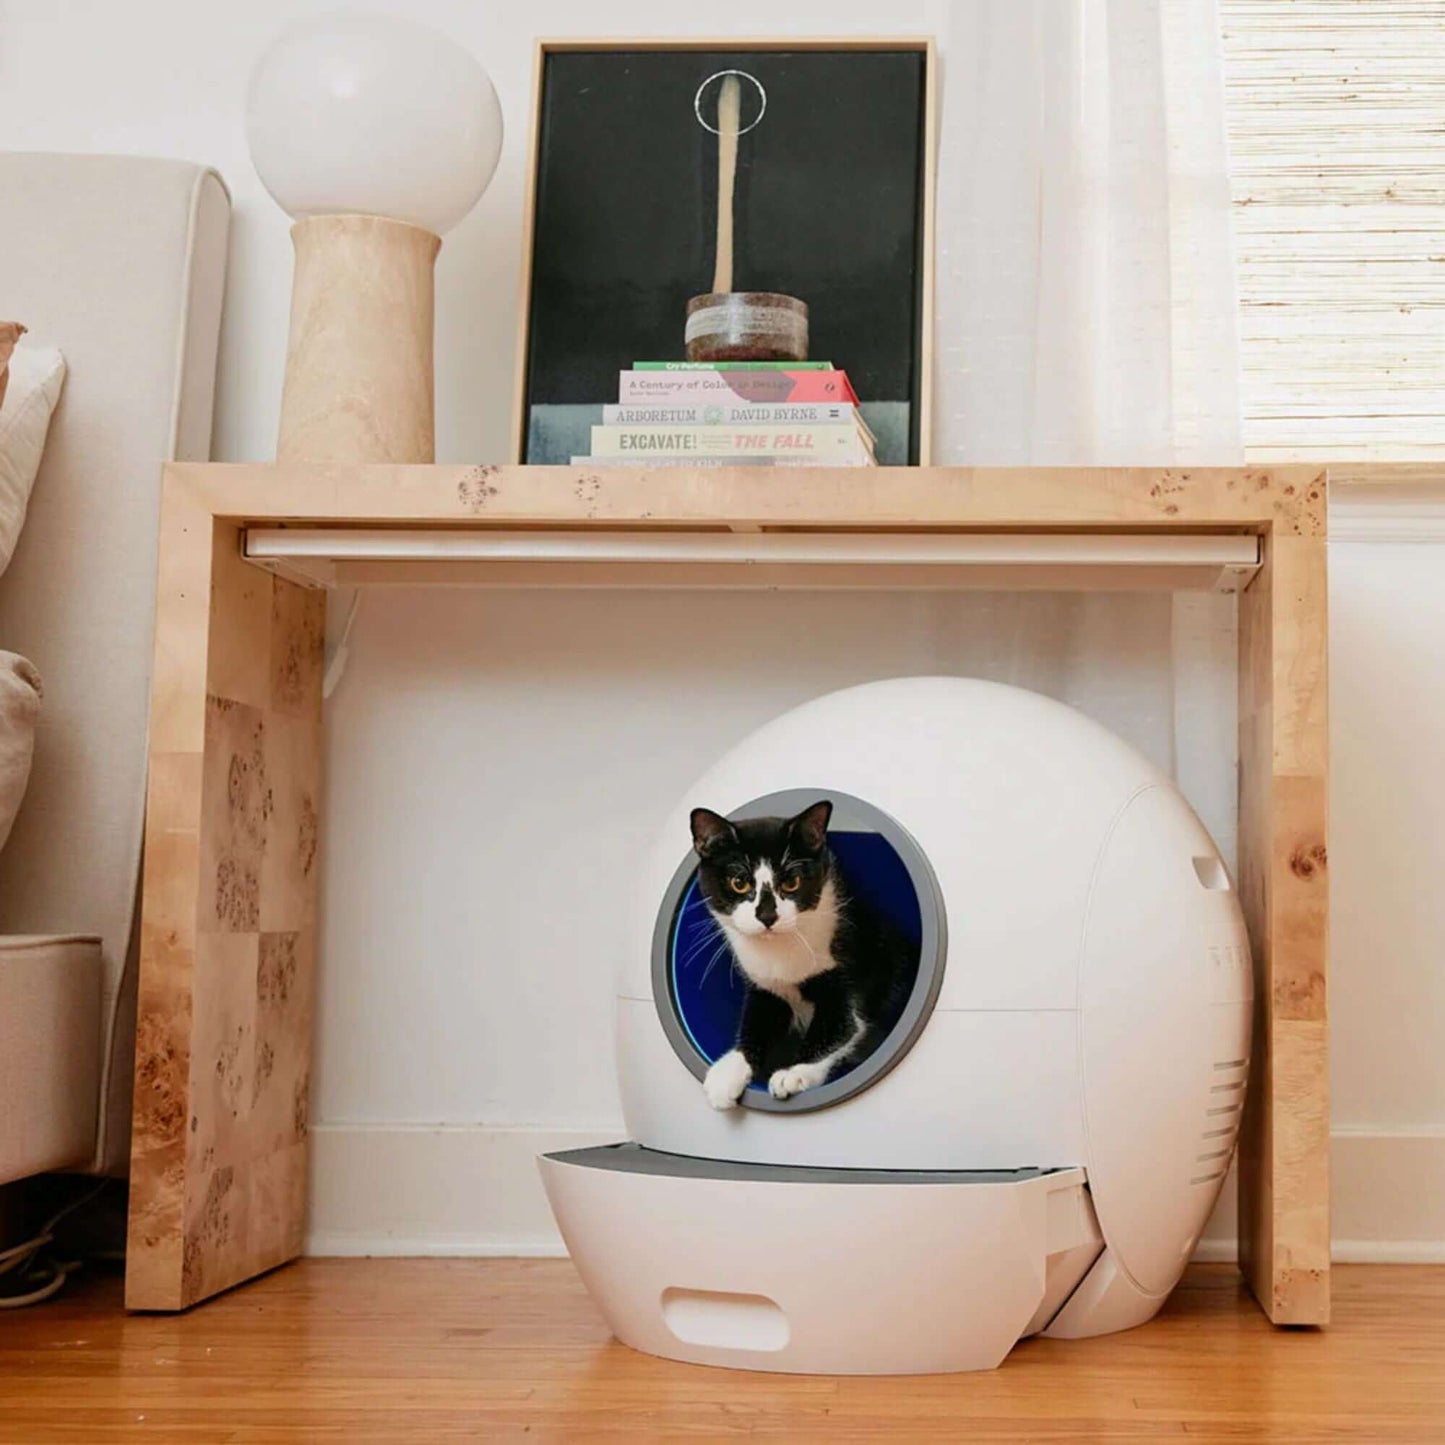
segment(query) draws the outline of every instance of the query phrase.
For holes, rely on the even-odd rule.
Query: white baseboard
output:
[[[556,1256],[564,1252],[536,1172],[536,1154],[612,1142],[625,1136],[619,1125],[588,1128],[319,1124],[311,1134],[311,1213],[305,1252],[314,1255],[471,1256]],[[1340,1262],[1445,1263],[1445,1130],[1368,1130],[1343,1127],[1332,1134],[1334,1260]],[[1234,1261],[1237,1249],[1231,1181],[1194,1257],[1204,1262]]]
[[[1445,1263],[1445,1241],[1394,1240],[1388,1241],[1343,1239],[1337,1238],[1332,1241],[1331,1253],[1332,1261],[1338,1264],[1378,1264],[1405,1265]]]
[[[1337,1263],[1406,1264],[1445,1263],[1445,1130],[1339,1127],[1331,1135],[1332,1215],[1331,1258]],[[1237,1256],[1236,1217],[1225,1197],[1193,1256],[1200,1262],[1234,1261]]]
[[[1445,1262],[1445,1128],[1391,1129],[1339,1128],[1332,1133],[1332,1255],[1339,1262],[1398,1263]]]
[[[1213,1238],[1206,1236],[1200,1240],[1192,1257],[1194,1263],[1236,1263],[1238,1256],[1237,1238]]]
[[[1338,1264],[1389,1264],[1400,1265],[1445,1263],[1445,1241],[1391,1240],[1360,1240],[1335,1238],[1331,1246],[1332,1262]],[[1196,1263],[1236,1263],[1238,1256],[1237,1238],[1201,1238],[1192,1258]]]

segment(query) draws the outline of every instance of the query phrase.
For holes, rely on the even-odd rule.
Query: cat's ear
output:
[[[704,808],[697,808],[692,811],[690,819],[693,844],[699,856],[705,858],[724,844],[737,842],[737,834],[733,826],[728,820],[717,813]]]
[[[834,808],[830,800],[823,800],[812,805],[791,820],[789,826],[790,833],[807,852],[820,853],[826,845],[826,831]]]

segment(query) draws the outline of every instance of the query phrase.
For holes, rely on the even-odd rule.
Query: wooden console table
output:
[[[1210,587],[1239,591],[1240,893],[1249,921],[1257,978],[1256,1048],[1240,1150],[1242,1267],[1265,1312],[1278,1324],[1324,1324],[1329,1312],[1326,780],[1326,477],[1319,467],[1175,469],[594,470],[586,467],[209,465],[168,466],[162,508],[145,856],[126,1303],[133,1309],[179,1310],[299,1254],[304,1217],[320,808],[321,687],[326,584],[393,580],[635,585],[847,586]]]

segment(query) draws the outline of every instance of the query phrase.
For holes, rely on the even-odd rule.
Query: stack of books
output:
[[[630,467],[695,466],[875,466],[875,439],[860,415],[857,397],[845,373],[828,362],[640,362],[620,375],[618,403],[604,406],[602,424],[591,427],[590,454],[571,461]]]

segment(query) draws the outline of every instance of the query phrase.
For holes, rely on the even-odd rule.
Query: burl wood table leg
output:
[[[1253,1063],[1239,1152],[1241,1268],[1263,1309],[1275,1324],[1325,1325],[1330,1313],[1329,1132],[1326,975],[1327,915],[1326,545],[1324,536],[1282,534],[1278,528],[1266,539],[1264,567],[1240,600],[1240,884],[1255,958],[1257,998]]]
[[[218,519],[171,477],[163,503],[145,851],[126,1300],[131,1309],[178,1310],[298,1255],[304,1224],[320,773],[321,691],[325,595],[273,577],[241,561],[237,526]]]

